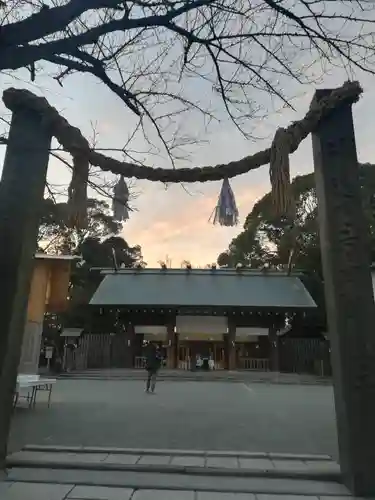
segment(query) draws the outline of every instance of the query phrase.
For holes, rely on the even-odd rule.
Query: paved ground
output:
[[[264,453],[212,451],[182,450],[142,450],[111,448],[75,448],[35,445],[14,454],[8,458],[8,474],[5,481],[0,484],[1,500],[64,500],[68,499],[83,500],[319,500],[351,500],[350,493],[342,484],[339,468],[328,456],[313,455],[297,456]]]
[[[15,451],[27,444],[39,444],[81,446],[98,446],[132,448],[167,448],[211,450],[225,450],[328,454],[336,458],[337,450],[332,388],[327,386],[301,386],[212,382],[161,382],[156,396],[148,395],[143,392],[143,382],[133,381],[59,380],[54,389],[52,406],[49,410],[44,403],[37,404],[35,410],[20,408],[15,412],[10,440],[10,451]]]
[[[319,489],[313,487],[312,492],[288,494],[284,493],[279,494],[243,492],[228,492],[190,490],[141,489],[108,487],[83,486],[71,484],[45,484],[17,482],[11,485],[0,485],[1,500],[122,500],[350,500],[349,492],[339,485],[329,489],[325,484]]]

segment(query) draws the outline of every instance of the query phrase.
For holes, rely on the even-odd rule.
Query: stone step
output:
[[[19,468],[37,469],[72,470],[109,472],[114,471],[145,473],[162,473],[180,475],[243,477],[284,478],[314,480],[321,480],[335,482],[341,482],[340,468],[335,462],[325,459],[321,460],[317,459],[310,460],[308,456],[296,457],[287,456],[276,458],[271,454],[240,454],[233,452],[204,452],[192,454],[170,450],[159,453],[142,450],[133,450],[127,454],[126,450],[92,449],[59,449],[54,451],[39,447],[38,451],[29,448],[10,455],[7,460],[7,466],[12,469]]]
[[[215,476],[188,474],[173,474],[157,472],[144,472],[111,470],[101,471],[100,475],[97,470],[61,469],[42,468],[38,469],[24,467],[11,469],[8,474],[7,482],[16,482],[81,485],[86,486],[117,487],[133,489],[201,491],[239,493],[290,495],[325,497],[329,496],[336,497],[350,497],[350,492],[341,484],[329,481],[320,481],[311,479],[248,477],[239,477],[220,475]]]
[[[137,448],[103,447],[93,446],[72,446],[48,445],[28,444],[23,447],[21,451],[27,451],[65,453],[108,453],[139,455],[169,455],[178,456],[182,455],[189,456],[216,456],[220,457],[235,456],[241,458],[267,458],[279,460],[292,460],[315,461],[332,461],[332,456],[325,454],[300,454],[286,453],[264,452],[252,452],[228,450],[205,450],[187,449]]]

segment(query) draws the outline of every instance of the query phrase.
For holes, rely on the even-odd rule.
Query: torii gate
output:
[[[333,377],[341,470],[345,484],[356,495],[375,496],[375,311],[368,255],[368,235],[362,208],[357,157],[351,106],[355,99],[346,99],[319,122],[312,132],[314,163],[319,211],[320,235],[330,336],[332,351]],[[40,207],[44,191],[52,132],[46,129],[42,116],[31,109],[14,106],[0,190],[0,261],[2,265],[2,299],[0,303],[1,330],[0,337],[0,467],[4,468],[8,435],[10,426],[13,395],[19,361],[32,268],[32,259],[36,245]],[[313,102],[318,103],[334,91],[318,90]],[[178,171],[163,171],[166,176],[177,183]],[[183,170],[186,175],[182,180],[193,182],[201,180]],[[258,153],[255,168],[264,163],[264,153]],[[160,180],[153,172],[149,180]]]

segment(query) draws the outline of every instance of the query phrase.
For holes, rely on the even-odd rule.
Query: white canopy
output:
[[[83,329],[81,328],[65,328],[60,335],[62,337],[80,337],[83,332]]]
[[[136,334],[155,335],[159,335],[157,336],[163,335],[167,336],[167,328],[166,326],[158,325],[151,325],[153,326],[147,325],[136,325],[134,328]]]
[[[227,333],[228,325],[227,321],[227,317],[221,316],[188,316],[182,315],[176,317],[176,332],[179,334],[201,334],[220,335]]]
[[[255,327],[237,327],[236,330],[236,335],[237,337],[248,336],[254,336],[258,337],[261,336],[268,336],[268,330],[267,328]]]

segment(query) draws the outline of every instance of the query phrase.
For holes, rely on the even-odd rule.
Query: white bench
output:
[[[20,398],[21,397],[26,397],[29,407],[30,408],[35,407],[37,395],[38,391],[44,390],[48,390],[48,407],[50,407],[52,390],[53,386],[56,382],[56,379],[41,378],[39,375],[19,374],[17,377],[16,389],[15,390],[14,407],[16,406]],[[27,390],[27,396],[21,396],[19,393],[23,390]]]

